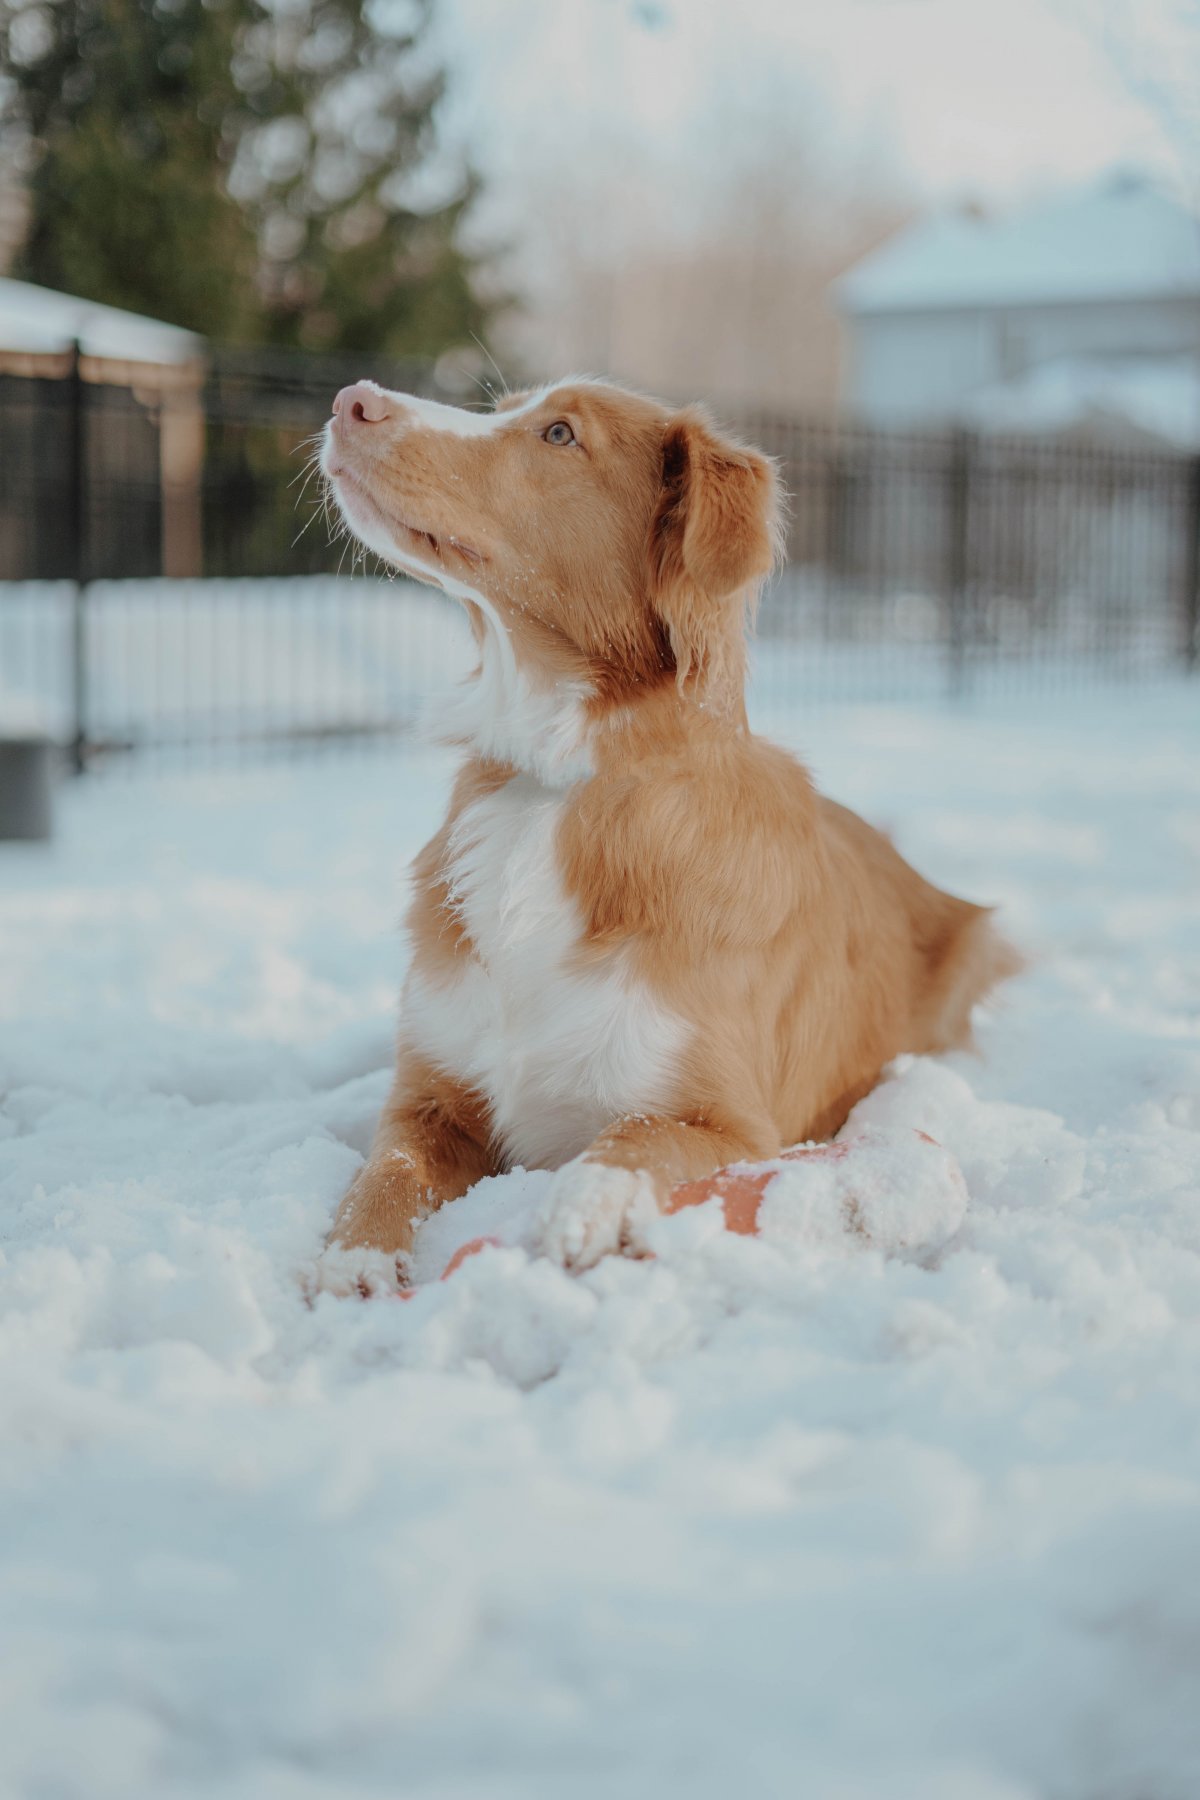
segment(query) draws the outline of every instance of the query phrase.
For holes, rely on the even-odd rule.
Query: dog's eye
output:
[[[569,446],[576,442],[571,426],[565,421],[560,420],[550,425],[544,433],[544,440],[550,444],[557,446]]]

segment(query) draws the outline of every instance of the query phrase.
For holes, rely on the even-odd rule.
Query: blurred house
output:
[[[204,339],[170,324],[32,284],[0,278],[0,462],[9,473],[0,498],[0,569],[29,566],[22,539],[36,532],[29,496],[54,492],[53,476],[72,457],[72,406],[81,405],[83,419],[80,434],[93,504],[87,535],[102,573],[109,548],[122,568],[132,563],[141,572],[185,576],[199,573],[201,564],[201,494],[204,446]],[[137,506],[105,507],[102,496],[119,491],[141,497]],[[59,539],[65,546],[72,535],[60,523]],[[74,571],[47,566],[45,576]],[[77,345],[79,382],[73,381]]]
[[[1200,448],[1200,221],[1153,185],[1127,176],[995,218],[964,212],[920,220],[866,256],[837,285],[836,296],[849,341],[844,401],[847,410],[873,423],[895,426],[967,424],[984,431],[1067,434],[1146,442],[1183,449]]]

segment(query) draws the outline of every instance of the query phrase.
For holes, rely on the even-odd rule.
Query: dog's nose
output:
[[[342,389],[336,396],[333,403],[333,413],[343,427],[349,425],[382,423],[392,416],[387,396],[372,384],[365,382],[358,382]]]

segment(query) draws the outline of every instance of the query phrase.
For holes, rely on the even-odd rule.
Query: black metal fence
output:
[[[175,753],[385,740],[406,727],[421,696],[462,659],[462,641],[440,607],[406,586],[334,577],[345,547],[330,543],[303,466],[338,386],[367,372],[389,385],[460,401],[425,367],[230,351],[215,351],[204,365],[167,369],[82,358],[5,356],[0,346],[0,731],[36,721],[71,745],[79,768],[136,748]],[[884,695],[1007,679],[1028,683],[1195,666],[1200,649],[1200,459],[1150,450],[944,433],[891,433],[749,415],[726,422],[778,458],[791,501],[787,564],[760,613],[757,691],[775,708],[815,694]]]
[[[328,418],[334,392],[363,373],[362,361],[265,351],[215,350],[202,365],[134,365],[71,353],[60,356],[5,355],[0,344],[0,581],[282,576],[334,571],[338,562],[323,532],[299,530],[311,514],[298,499],[307,447]],[[463,394],[443,392],[428,364],[391,362],[373,369],[378,378],[403,390],[461,401]]]

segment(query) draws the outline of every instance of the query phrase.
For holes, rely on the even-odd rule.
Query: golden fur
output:
[[[588,770],[564,783],[554,840],[557,877],[579,920],[572,969],[613,968],[682,1027],[669,1109],[632,1106],[579,1150],[582,1162],[644,1176],[658,1197],[735,1159],[771,1157],[790,1144],[831,1135],[898,1052],[937,1052],[969,1041],[971,1007],[1016,964],[982,908],[935,889],[862,819],[818,795],[798,760],[748,731],[743,702],[746,612],[778,552],[781,505],[773,465],[755,451],[721,437],[699,409],[679,411],[598,383],[577,382],[504,403],[488,429],[447,427],[439,410],[362,384],[338,397],[324,462],[350,526],[393,562],[463,598],[481,648],[491,628],[505,632],[517,665],[538,693],[579,692]],[[403,1020],[396,1078],[370,1157],[338,1213],[332,1241],[399,1254],[409,1250],[414,1220],[508,1163],[494,1128],[492,1097],[410,1041]],[[476,952],[455,895],[454,848],[462,815],[518,778],[514,762],[467,749],[444,826],[417,858],[409,920],[415,972],[445,994]]]

